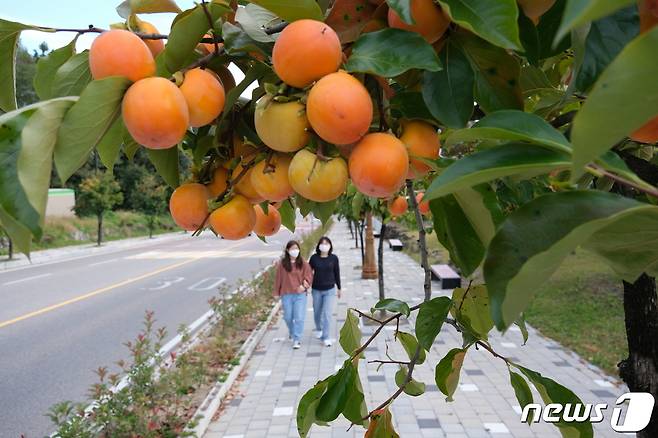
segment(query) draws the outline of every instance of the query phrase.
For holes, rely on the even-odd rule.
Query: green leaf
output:
[[[55,97],[52,85],[57,72],[75,53],[75,45],[77,40],[77,36],[67,45],[52,51],[48,56],[39,58],[36,67],[36,72],[33,80],[33,84],[36,92],[40,99],[45,100]]]
[[[62,65],[56,72],[51,85],[51,92],[53,97],[75,96],[79,96],[92,79],[88,60],[89,52],[85,51],[73,56]]]
[[[182,12],[174,0],[124,0],[116,9],[117,12],[122,18],[127,19],[133,14],[156,13],[164,13],[168,12],[173,13],[177,13]]]
[[[245,53],[254,52],[254,51],[266,56],[271,52],[272,44],[264,43],[258,41],[254,39],[241,28],[228,22],[225,22],[222,27],[222,34],[224,42],[224,47],[227,53],[231,55],[244,55]]]
[[[241,24],[242,29],[246,32],[249,37],[258,42],[267,43],[273,43],[276,39],[273,35],[269,35],[265,32],[265,28],[269,27],[270,25],[275,24],[279,21],[276,15],[264,8],[252,3],[248,3],[244,8],[237,8],[235,21]]]
[[[124,127],[122,135],[123,143],[123,149],[124,153],[129,160],[133,160],[134,156],[141,146],[133,139],[131,135],[128,131],[124,123]]]
[[[402,331],[398,331],[396,335],[397,339],[402,345],[408,355],[410,360],[413,360],[419,345],[417,339],[411,334]],[[424,348],[420,348],[418,358],[416,362],[417,364],[421,364],[425,361],[426,355]]]
[[[490,184],[482,184],[469,188],[465,188],[457,191],[453,194],[476,233],[484,245],[487,246],[494,235],[498,225],[503,219],[504,215],[495,191]]]
[[[336,208],[337,200],[333,200],[328,202],[313,202],[312,211],[315,217],[321,220],[322,224],[326,224],[333,215]]]
[[[385,0],[390,9],[394,10],[397,15],[406,23],[412,25],[416,23],[412,16],[411,5],[411,0]]]
[[[524,340],[523,345],[526,345],[529,337],[529,335],[526,323],[525,316],[522,314],[519,318],[515,323],[519,328],[522,334],[523,340]]]
[[[488,113],[503,109],[523,109],[523,98],[520,86],[520,64],[518,60],[504,49],[494,46],[475,36],[462,31],[454,34],[463,51],[469,59],[475,74],[475,99],[484,112]]]
[[[20,184],[23,188],[31,206],[36,210],[39,216],[39,224],[42,228],[44,221],[52,168],[52,159],[58,131],[62,120],[69,109],[77,99],[69,97],[47,101],[37,104],[37,110],[30,116],[21,133],[21,147],[18,153],[17,168],[17,174]]]
[[[577,405],[583,405],[581,399],[569,389],[546,377],[534,371],[515,364],[514,366],[533,384],[541,396],[545,404],[557,403],[563,406],[568,404],[572,406]],[[555,424],[565,438],[593,438],[592,422],[565,422],[561,416],[560,421]]]
[[[470,119],[473,112],[474,102],[473,90],[475,75],[469,61],[459,47],[449,41],[439,55],[444,68],[438,72],[424,71],[422,90],[423,99],[434,117],[450,128],[463,128]]]
[[[574,168],[577,172],[574,177],[580,176],[583,166],[601,155],[626,136],[639,128],[655,116],[658,105],[658,84],[655,79],[658,75],[658,63],[652,61],[658,41],[658,27],[655,27],[628,44],[601,75],[592,89],[585,103],[575,118],[572,127],[572,142],[574,146]],[[610,110],[611,108],[624,109],[621,111]]]
[[[290,22],[302,19],[311,19],[323,21],[323,14],[321,9],[315,0],[249,0],[249,1],[271,11],[284,20]]]
[[[528,59],[530,63],[538,66],[540,60],[546,59],[561,53],[568,49],[570,45],[570,40],[569,36],[563,38],[557,46],[553,48],[553,42],[559,26],[566,3],[566,0],[557,0],[553,6],[545,13],[541,16],[536,26],[524,13],[519,13],[519,26],[521,34],[521,38],[525,51],[525,55]]]
[[[342,368],[335,374],[328,378],[327,383],[327,389],[325,393],[321,398],[316,409],[316,416],[318,420],[329,422],[335,420],[344,410],[353,390],[355,384],[356,372],[355,366],[349,358],[344,363]]]
[[[298,404],[296,419],[298,432],[299,432],[300,438],[305,438],[314,422],[316,422],[316,410],[321,398],[327,389],[328,383],[328,379],[317,382],[314,386],[303,395]]]
[[[448,16],[457,24],[495,45],[507,49],[522,50],[517,22],[519,11],[515,0],[480,1],[476,0],[439,0],[439,3]]]
[[[39,104],[36,104],[0,116],[0,188],[0,207],[3,212],[3,223],[7,223],[7,230],[11,233],[16,233],[18,238],[23,242],[22,251],[29,252],[29,238],[26,238],[28,232],[37,238],[41,237],[40,217],[38,212],[30,202],[26,193],[20,182],[18,172],[18,158],[23,144],[22,132],[32,116],[36,113]]]
[[[426,387],[425,383],[419,382],[412,378],[404,387],[403,391],[407,394],[411,396],[418,396],[422,395],[425,391]],[[402,365],[395,375],[395,381],[398,387],[402,387],[406,380],[408,373],[408,368]]]
[[[568,0],[564,13],[561,25],[557,33],[555,40],[556,42],[560,40],[575,28],[581,26],[610,14],[621,8],[626,6],[634,2],[634,0]]]
[[[477,233],[468,219],[456,198],[452,195],[431,200],[430,204],[435,232],[440,244],[449,251],[451,261],[455,263],[465,276],[470,276],[480,264],[484,257],[485,248]]]
[[[546,173],[558,169],[565,169],[570,167],[571,159],[568,154],[545,148],[521,143],[510,143],[481,151],[458,160],[447,168],[436,178],[432,182],[425,194],[425,198],[430,200],[450,194],[462,189],[472,187],[478,184],[509,176],[519,176],[527,178]]]
[[[435,124],[435,118],[426,105],[423,96],[420,92],[407,91],[403,91],[395,94],[390,101],[390,107],[393,117],[414,120],[424,120]]]
[[[400,435],[395,431],[392,420],[392,416],[388,407],[381,410],[373,412],[370,425],[366,433],[365,437],[370,438],[400,438]]]
[[[618,11],[612,15],[593,22],[586,39],[586,46],[584,59],[576,78],[576,89],[586,92],[595,82],[601,73],[614,59],[630,41],[639,34],[639,17],[636,5]]]
[[[606,259],[625,280],[632,281],[644,271],[652,275],[658,274],[658,249],[654,242],[658,235],[658,207],[606,192],[592,191],[573,191],[546,194],[524,205],[509,215],[499,228],[488,249],[483,271],[489,291],[493,318],[499,330],[504,330],[517,320],[533,298],[534,292],[550,278],[568,254],[580,245],[584,245]]]
[[[426,42],[423,37],[416,33],[398,29],[389,28],[380,31],[363,34],[354,44],[352,48],[352,53],[345,65],[345,71],[369,73],[385,77],[392,77],[397,76],[411,69],[418,69],[430,71],[437,71],[441,69],[441,64],[431,45]]]
[[[490,114],[481,119],[469,129],[462,129],[451,134],[445,141],[445,146],[449,147],[461,142],[466,142],[482,140],[513,141],[522,141],[546,146],[558,151],[571,152],[571,145],[563,134],[554,128],[542,118],[536,115],[515,110],[502,110]]]
[[[178,146],[165,149],[146,149],[148,154],[149,159],[156,169],[159,175],[164,179],[167,184],[173,188],[178,187],[180,183],[179,168],[179,155]]]
[[[452,302],[448,297],[437,297],[421,304],[419,310],[415,325],[415,331],[419,344],[427,351],[429,351],[436,337],[440,332],[443,324],[449,312]]]
[[[376,310],[385,310],[396,313],[401,313],[407,317],[410,315],[410,309],[407,303],[399,300],[391,298],[387,298],[379,301],[375,305],[371,310],[372,314]]]
[[[282,203],[280,209],[279,207],[279,212],[281,216],[283,226],[284,226],[289,230],[294,233],[295,231],[295,209],[290,200],[287,200]]]
[[[513,388],[518,402],[522,410],[529,404],[534,403],[533,395],[528,384],[524,378],[520,375],[510,370],[509,369],[510,378],[510,382]],[[530,409],[530,414],[528,418],[528,424],[532,424],[534,417],[534,412]]]
[[[101,161],[105,167],[111,171],[119,157],[123,138],[123,134],[125,127],[121,116],[119,116],[97,146],[97,150]]]
[[[41,28],[16,22],[0,19],[0,85],[0,110],[7,112],[16,109],[15,61],[17,46],[21,31],[27,29],[39,30],[43,32],[51,32],[55,30],[47,28]]]
[[[90,83],[82,93],[79,99],[71,108],[66,115],[60,127],[54,153],[55,164],[61,180],[65,181],[80,167],[84,164],[93,148],[97,146],[119,115],[122,98],[130,83],[128,79],[121,77],[110,77]]]
[[[172,26],[164,52],[165,67],[171,72],[175,72],[184,67],[189,60],[199,42],[210,29],[210,24],[202,6],[199,5],[194,8],[186,11],[177,17]],[[214,2],[207,5],[212,18],[213,24],[224,13],[229,9],[227,7]]]
[[[446,401],[453,401],[453,396],[458,386],[462,365],[467,351],[463,349],[452,349],[440,360],[435,369],[435,379],[437,386],[442,393],[447,396]]]
[[[345,321],[340,331],[339,342],[344,352],[350,356],[361,346],[362,333],[359,324],[359,320],[352,310],[348,309]]]
[[[494,327],[494,323],[491,317],[489,297],[486,285],[473,286],[466,290],[462,288],[457,288],[453,290],[452,301],[455,305],[451,310],[451,314],[459,321],[466,320],[469,327],[482,339],[487,339],[489,331]]]
[[[271,68],[268,65],[261,62],[254,62],[252,66],[246,71],[244,79],[226,94],[225,109],[222,113],[221,118],[222,122],[231,112],[228,109],[233,107],[240,97],[240,96],[253,82],[261,79],[267,75],[267,74],[272,72]]]
[[[353,365],[355,374],[355,380],[350,395],[343,411],[342,412],[346,419],[353,423],[367,427],[369,422],[362,419],[368,416],[368,409],[366,403],[362,385],[359,376],[357,365]]]
[[[3,208],[0,205],[0,224],[12,240],[12,242],[20,252],[24,253],[29,257],[32,238],[32,234],[29,229],[5,212]]]

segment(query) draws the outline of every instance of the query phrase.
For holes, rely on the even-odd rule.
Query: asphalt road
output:
[[[93,371],[100,366],[112,366],[117,360],[129,358],[124,342],[133,339],[140,332],[145,311],[154,310],[158,327],[165,326],[168,332],[167,340],[175,336],[181,324],[190,324],[209,309],[207,300],[217,292],[220,285],[234,287],[242,280],[247,280],[278,257],[291,233],[283,231],[269,239],[268,245],[253,237],[237,242],[222,241],[207,233],[197,238],[185,236],[159,243],[103,254],[0,273],[0,437],[42,437],[54,429],[45,415],[52,404],[65,400],[84,401],[89,387],[97,378]]]

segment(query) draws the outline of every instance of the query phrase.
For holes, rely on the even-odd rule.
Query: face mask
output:
[[[298,249],[290,249],[289,248],[288,253],[292,258],[296,258],[299,254],[300,250]]]
[[[331,248],[332,247],[328,244],[320,244],[319,246],[319,250],[324,253],[328,253]]]

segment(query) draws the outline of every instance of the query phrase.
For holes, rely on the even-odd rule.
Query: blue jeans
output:
[[[307,293],[286,293],[281,296],[283,311],[283,317],[293,341],[300,341],[303,334],[304,323],[306,311]]]
[[[316,331],[322,332],[322,341],[330,339],[332,315],[336,299],[336,287],[328,290],[312,290],[315,327]]]

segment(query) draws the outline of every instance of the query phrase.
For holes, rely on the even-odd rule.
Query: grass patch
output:
[[[47,218],[45,222],[43,236],[41,240],[33,242],[32,250],[48,249],[74,245],[96,243],[97,223],[95,217],[62,217],[60,218]],[[104,218],[104,241],[118,240],[127,238],[147,236],[149,234],[147,217],[143,214],[131,211],[107,212]],[[155,225],[154,234],[159,234],[171,232],[178,230],[170,215],[166,214],[158,217]],[[6,255],[8,251],[8,243],[3,235],[0,239],[0,255]]]
[[[579,250],[569,256],[548,282],[536,292],[535,298],[526,312],[526,320],[544,335],[555,340],[611,375],[618,375],[616,364],[627,356],[628,352],[624,321],[622,285],[610,268],[593,255],[585,251]],[[392,224],[395,233],[405,244],[404,251],[420,263],[417,231],[407,230],[398,224]],[[427,245],[431,264],[449,262],[449,254],[439,243],[434,234],[427,236]],[[475,281],[483,281],[479,269],[474,276]]]

